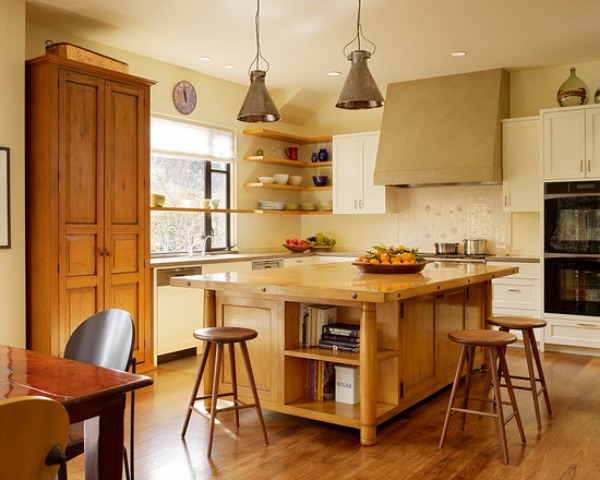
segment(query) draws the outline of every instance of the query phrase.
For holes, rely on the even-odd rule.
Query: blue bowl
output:
[[[315,186],[325,186],[327,182],[328,177],[326,176],[313,176],[312,178]]]

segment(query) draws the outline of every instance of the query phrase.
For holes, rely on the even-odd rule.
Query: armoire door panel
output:
[[[60,352],[56,354],[62,355],[67,342],[71,334],[84,320],[99,310],[97,289],[93,287],[82,287],[80,288],[67,288],[64,292],[65,298],[61,299],[61,313]]]
[[[98,224],[98,200],[102,199],[98,190],[101,185],[97,180],[103,176],[101,159],[103,154],[103,135],[104,127],[100,113],[103,109],[101,105],[104,99],[101,88],[103,82],[93,77],[70,72],[60,71],[60,107],[63,113],[59,116],[59,160],[59,194],[62,198],[62,206],[63,224]]]
[[[97,262],[100,247],[97,241],[97,235],[89,234],[85,235],[66,235],[64,239],[64,256],[61,265],[61,273],[66,276],[86,276],[98,274]]]
[[[112,274],[133,273],[139,272],[140,267],[139,256],[140,243],[139,239],[139,235],[134,234],[126,235],[112,236],[110,246],[111,255],[109,258],[109,270],[106,272]]]
[[[107,108],[107,120],[113,127],[108,131],[107,138],[106,165],[108,173],[107,178],[109,183],[107,187],[110,194],[107,198],[107,212],[110,216],[107,220],[109,224],[129,225],[142,223],[139,201],[139,179],[144,170],[140,170],[141,163],[148,160],[142,157],[138,138],[144,111],[144,90],[111,83]]]

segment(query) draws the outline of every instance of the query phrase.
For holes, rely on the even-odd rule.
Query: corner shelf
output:
[[[243,132],[244,134],[272,140],[293,143],[299,145],[304,145],[331,142],[332,140],[332,136],[313,137],[314,138],[303,137],[295,135],[283,133],[266,129],[260,128],[259,129],[245,130]]]
[[[333,166],[333,161],[313,162],[312,163],[294,160],[285,159],[276,157],[262,156],[244,156],[244,161],[250,161],[273,165],[290,167],[299,168],[308,168],[329,167]]]

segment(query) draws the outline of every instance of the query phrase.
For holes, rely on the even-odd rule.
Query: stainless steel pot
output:
[[[442,243],[444,242],[438,243],[437,242],[434,244],[435,248],[435,253],[441,255],[453,255],[457,254],[458,248],[458,243]]]
[[[464,239],[464,251],[465,255],[485,255],[485,245],[487,241],[486,239]]]

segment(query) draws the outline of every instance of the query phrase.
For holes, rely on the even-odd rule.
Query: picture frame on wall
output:
[[[11,243],[10,204],[10,149],[7,147],[0,147],[0,248],[10,248]]]

